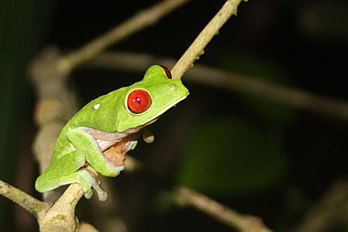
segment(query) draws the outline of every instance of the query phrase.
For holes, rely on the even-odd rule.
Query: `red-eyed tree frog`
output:
[[[108,194],[101,188],[99,182],[95,179],[98,174],[105,176],[115,177],[124,169],[125,163],[125,154],[136,147],[140,131],[146,126],[157,120],[159,116],[178,103],[187,97],[189,93],[188,89],[184,86],[180,80],[172,79],[170,72],[165,66],[153,65],[146,72],[142,80],[129,86],[118,89],[99,97],[85,105],[63,128],[55,144],[52,158],[49,167],[36,179],[35,188],[40,192],[45,192],[55,189],[60,186],[70,184],[76,182],[81,184],[85,192],[84,194],[86,198],[91,198],[93,192],[92,188],[97,192],[99,200],[104,201],[108,198]]]

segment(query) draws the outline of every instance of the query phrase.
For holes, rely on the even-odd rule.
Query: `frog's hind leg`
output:
[[[44,192],[52,190],[58,188],[59,186],[66,185],[73,183],[77,183],[81,184],[85,192],[85,197],[90,199],[93,193],[92,186],[96,191],[98,195],[100,201],[105,201],[108,197],[107,193],[102,189],[96,180],[93,176],[88,170],[82,168],[86,165],[85,156],[83,152],[75,151],[66,155],[57,160],[54,160],[46,170],[37,179],[35,184],[35,188],[40,192]],[[60,164],[65,164],[63,168]]]
[[[87,199],[91,198],[93,194],[93,190],[92,187],[97,191],[98,197],[100,201],[104,201],[107,200],[108,196],[107,192],[104,191],[97,182],[95,178],[88,171],[84,169],[81,169],[71,174],[63,176],[61,176],[58,178],[54,179],[50,179],[50,188],[44,190],[47,191],[52,190],[62,185],[66,185],[74,183],[78,183],[83,187],[84,191],[84,195]]]

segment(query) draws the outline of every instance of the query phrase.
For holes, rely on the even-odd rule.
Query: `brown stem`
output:
[[[0,194],[16,203],[29,212],[37,218],[47,210],[49,206],[47,203],[38,200],[32,197],[28,194],[0,180]]]
[[[203,212],[213,217],[227,225],[232,227],[240,231],[247,232],[272,232],[263,223],[261,219],[257,217],[248,215],[243,215],[215,201],[209,198],[202,194],[192,190],[186,187],[181,186],[176,188],[174,192],[177,199],[181,201],[186,204],[190,205]]]

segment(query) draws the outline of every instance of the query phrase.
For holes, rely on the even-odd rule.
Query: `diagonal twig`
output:
[[[176,198],[186,204],[190,205],[203,212],[224,223],[225,224],[243,232],[272,232],[263,223],[261,219],[257,217],[248,215],[243,215],[215,201],[200,193],[186,187],[180,186],[174,190],[174,194]]]
[[[205,48],[214,36],[218,34],[219,30],[232,15],[236,15],[238,6],[242,0],[227,0],[220,10],[218,12],[210,21],[200,33],[194,41],[177,62],[171,71],[174,78],[180,79],[187,70],[192,67],[195,60],[199,59],[200,55],[204,53]]]
[[[39,218],[41,214],[42,214],[49,208],[49,204],[38,200],[24,192],[0,180],[0,194],[16,203],[33,215],[37,218]]]
[[[60,59],[58,63],[60,68],[68,72],[77,67],[77,66],[94,57],[99,53],[108,47],[114,44],[136,32],[141,30],[157,22],[161,18],[172,11],[186,3],[191,0],[165,0],[145,10],[140,11],[140,12],[101,36],[96,38],[90,42],[86,44],[79,49],[68,54]]]

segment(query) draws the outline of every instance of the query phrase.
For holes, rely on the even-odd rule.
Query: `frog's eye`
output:
[[[130,111],[136,114],[142,113],[146,111],[150,107],[152,102],[150,94],[145,90],[143,89],[136,89],[129,93],[127,100],[127,106],[129,110]]]
[[[162,65],[160,65],[164,70],[166,74],[166,76],[170,79],[172,79],[172,75],[170,71],[166,66]]]

